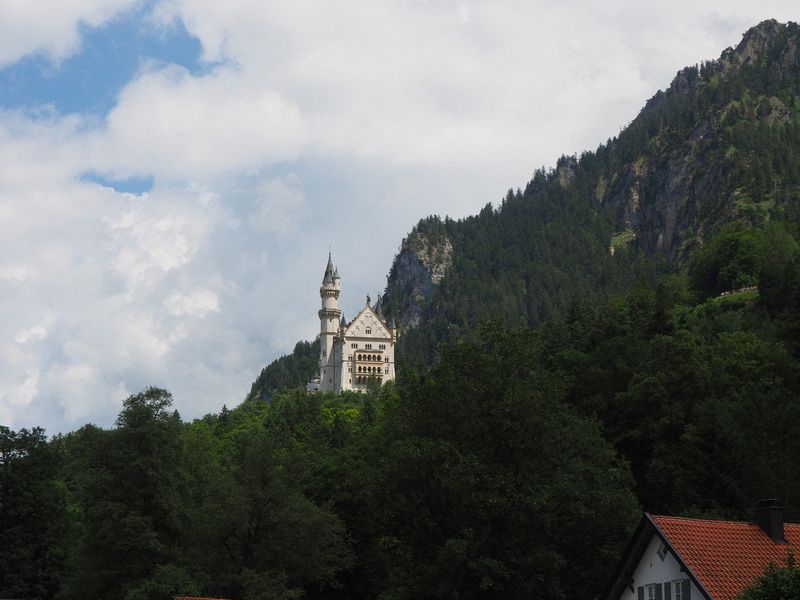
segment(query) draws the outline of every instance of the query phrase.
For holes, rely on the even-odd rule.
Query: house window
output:
[[[657,595],[656,590],[658,584],[650,584],[645,587],[645,600],[661,600],[661,594]]]
[[[689,587],[690,583],[688,579],[684,579],[682,580],[676,580],[672,582],[672,586],[674,591],[674,595],[673,596],[674,600],[689,600],[690,594]]]

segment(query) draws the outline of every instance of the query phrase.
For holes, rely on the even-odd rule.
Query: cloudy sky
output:
[[[262,366],[317,332],[318,289],[329,247],[342,275],[344,314],[353,316],[367,293],[379,293],[400,240],[420,217],[430,214],[465,216],[502,197],[508,188],[523,187],[535,168],[553,165],[558,156],[596,147],[633,119],[647,98],[666,85],[682,66],[717,57],[725,47],[737,44],[746,28],[764,19],[798,20],[797,0],[601,2],[522,0],[471,1],[135,0],[0,0],[0,424],[16,428],[42,425],[52,434],[88,423],[111,425],[125,397],[151,384],[170,389],[185,420],[240,403]]]

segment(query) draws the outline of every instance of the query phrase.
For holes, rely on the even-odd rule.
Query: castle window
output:
[[[389,358],[387,355],[385,358],[385,362],[389,363],[387,362],[389,362]]]
[[[358,348],[358,344],[356,343],[351,343],[351,348],[356,349]]]
[[[389,367],[386,367],[385,369],[385,373],[388,374],[389,372]]]
[[[386,349],[386,345],[384,344],[380,344],[379,347],[379,349],[384,350]]]
[[[365,330],[366,335],[367,334],[371,334],[372,332],[371,328],[369,327],[368,326]]]
[[[365,344],[365,349],[370,350],[372,349],[372,345],[370,344]]]

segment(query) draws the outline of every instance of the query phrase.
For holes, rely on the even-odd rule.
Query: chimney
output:
[[[778,499],[764,499],[759,501],[756,513],[755,520],[758,525],[775,543],[785,544],[784,529],[783,502]]]

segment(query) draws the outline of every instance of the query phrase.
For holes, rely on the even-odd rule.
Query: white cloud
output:
[[[219,68],[211,74],[195,77],[179,66],[144,72],[123,91],[116,106],[107,117],[107,126],[87,139],[86,150],[92,157],[94,170],[124,177],[133,174],[152,174],[163,180],[210,180],[228,173],[261,167],[272,162],[294,160],[305,142],[305,126],[299,111],[278,93],[269,89],[250,86],[236,69],[230,66]]]
[[[140,0],[4,0],[0,5],[0,68],[33,52],[43,52],[56,61],[62,60],[79,49],[81,40],[78,29],[80,25],[98,26],[110,19],[124,9],[138,4]]]
[[[37,325],[21,331],[14,336],[14,341],[20,344],[25,344],[32,341],[40,341],[46,338],[48,333],[47,327],[44,325]]]
[[[173,292],[169,295],[165,301],[165,305],[173,315],[180,316],[203,317],[212,312],[219,312],[220,308],[219,297],[216,293],[205,289],[198,289],[189,293]]]
[[[203,74],[147,62],[121,92],[114,108],[101,119],[78,115],[65,117],[48,108],[0,112],[0,313],[0,420],[15,427],[43,424],[53,432],[76,427],[88,420],[110,425],[124,397],[150,384],[170,388],[185,418],[240,402],[263,364],[315,334],[318,287],[329,245],[343,277],[342,305],[349,317],[362,305],[364,294],[380,292],[396,245],[417,219],[430,213],[469,214],[525,182],[536,167],[553,164],[558,155],[595,147],[635,116],[645,100],[685,65],[714,57],[763,17],[790,18],[796,8],[789,2],[654,2],[643,4],[561,2],[393,2],[161,0],[155,7],[158,21],[180,19],[201,42],[205,58],[217,65]],[[78,0],[44,4],[0,2],[0,66],[31,52],[46,52],[56,61],[78,50],[77,23],[100,24],[134,2]],[[113,177],[154,175],[154,189],[138,197],[80,180],[87,171]],[[35,5],[49,7],[37,22]]]
[[[285,237],[296,232],[300,222],[307,217],[308,211],[305,198],[299,178],[294,174],[287,177],[269,180],[262,185],[248,218],[251,225],[260,233],[273,233],[280,237]]]

